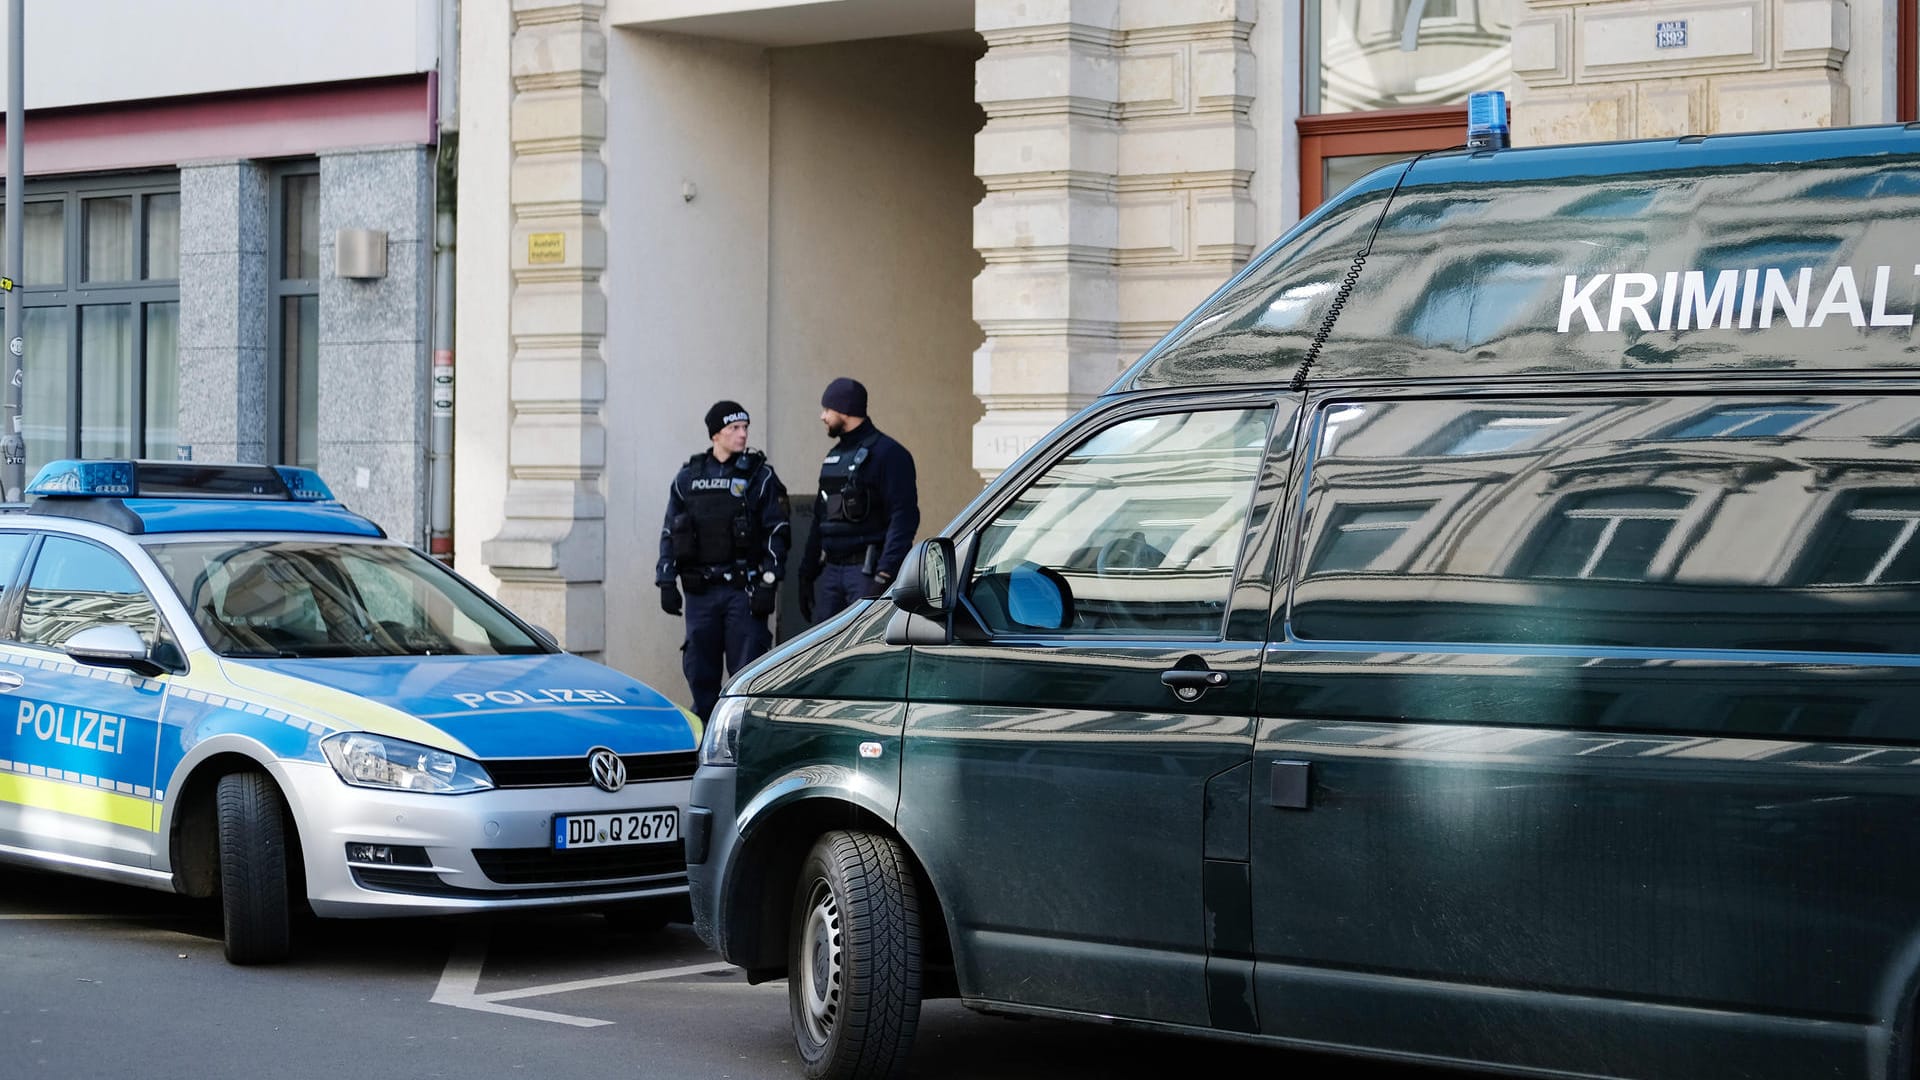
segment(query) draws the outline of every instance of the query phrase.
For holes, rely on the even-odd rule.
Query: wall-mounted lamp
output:
[[[387,245],[388,235],[385,230],[350,228],[336,231],[335,277],[351,279],[381,279],[387,275]]]

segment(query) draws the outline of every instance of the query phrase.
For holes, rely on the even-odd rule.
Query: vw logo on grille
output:
[[[593,782],[604,791],[615,792],[623,787],[627,779],[626,767],[620,757],[607,748],[596,748],[589,753],[589,764]]]

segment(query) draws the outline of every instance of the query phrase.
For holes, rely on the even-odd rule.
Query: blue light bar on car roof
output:
[[[154,497],[177,499],[197,498],[313,502],[333,502],[331,491],[314,470],[283,466],[155,461],[59,460],[44,465],[25,492],[31,496],[115,498]]]
[[[289,466],[274,466],[275,470],[286,485],[292,498],[297,501],[333,501],[334,495],[314,469]]]
[[[134,495],[134,464],[130,461],[91,461],[59,460],[48,463],[40,470],[26,489],[27,495],[124,497]]]

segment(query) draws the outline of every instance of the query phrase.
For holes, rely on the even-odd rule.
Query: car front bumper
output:
[[[687,893],[685,849],[678,834],[670,842],[570,851],[552,850],[553,817],[558,814],[594,814],[685,807],[690,783],[684,779],[632,784],[612,793],[588,786],[492,790],[464,795],[430,795],[348,786],[328,764],[281,762],[274,770],[288,798],[303,856],[308,898],[316,914],[327,917],[376,917],[559,906],[604,905],[638,899],[680,897]],[[395,852],[396,862],[348,861],[349,844],[380,845]]]
[[[704,766],[695,774],[686,817],[688,841],[687,864],[694,928],[704,943],[726,958],[726,942],[723,938],[720,906],[724,872],[729,863],[737,836],[735,813],[736,768]]]

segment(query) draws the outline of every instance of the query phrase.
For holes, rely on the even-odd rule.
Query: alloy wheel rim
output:
[[[822,881],[816,887],[803,930],[801,964],[802,1020],[811,1042],[823,1046],[830,1036],[840,1007],[843,964],[843,945],[840,913],[831,889]]]

